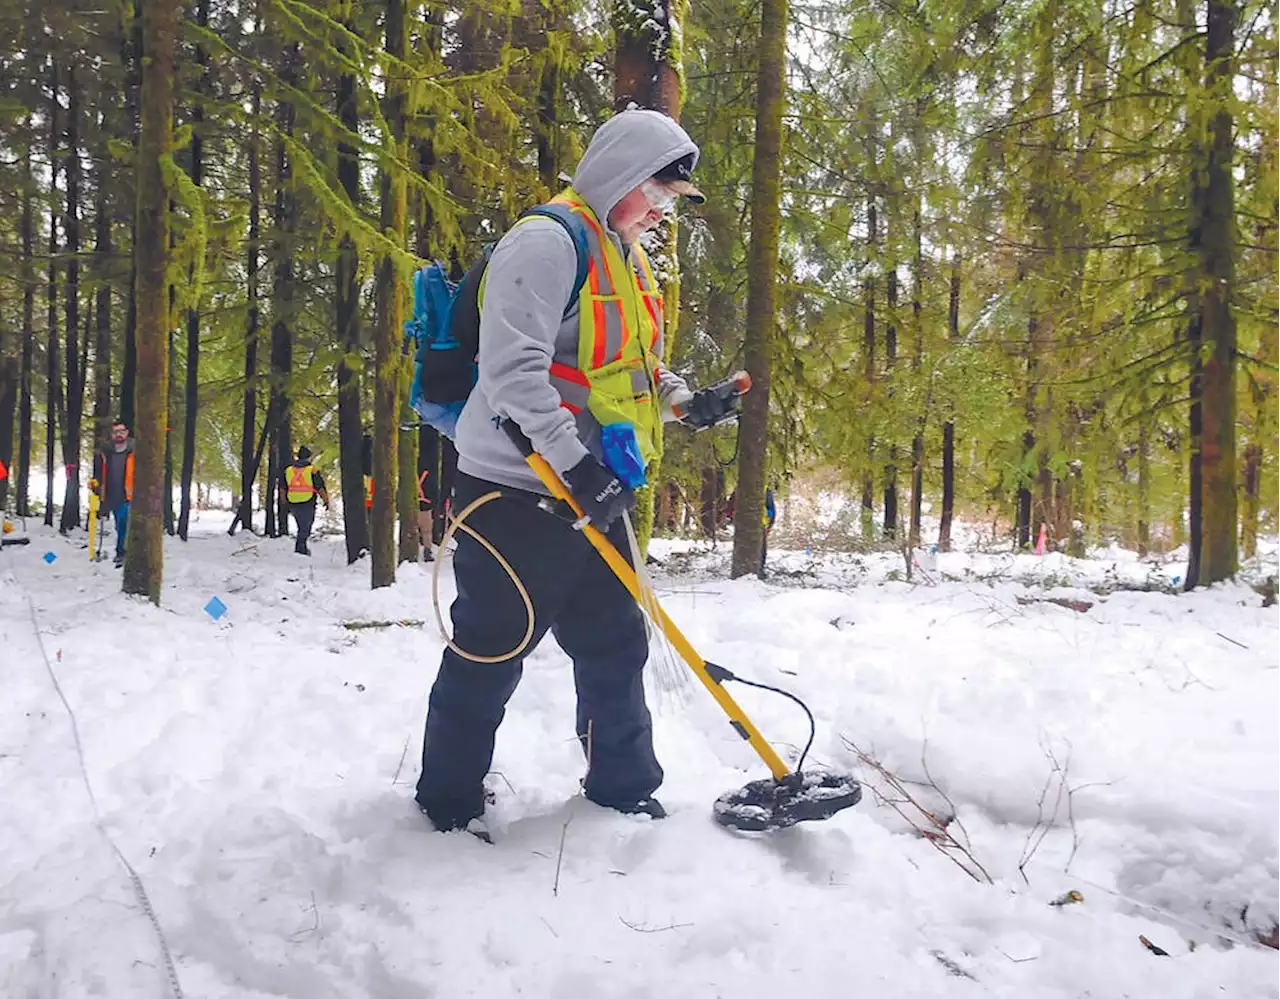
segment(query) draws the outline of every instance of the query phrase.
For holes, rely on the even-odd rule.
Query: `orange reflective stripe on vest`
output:
[[[315,496],[316,492],[313,482],[314,467],[310,465],[300,466],[290,466],[290,475],[287,493],[287,498],[290,503],[300,503],[308,501]]]

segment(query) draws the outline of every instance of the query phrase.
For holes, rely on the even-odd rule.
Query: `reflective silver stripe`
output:
[[[550,378],[552,386],[556,389],[567,408],[576,413],[586,410],[590,392],[590,385],[584,385],[577,381],[561,377],[553,374]]]
[[[632,391],[635,396],[648,396],[652,390],[648,374],[644,367],[640,367],[633,369],[630,373],[630,378]]]

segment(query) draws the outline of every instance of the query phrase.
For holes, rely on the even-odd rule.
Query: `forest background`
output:
[[[1229,577],[1277,525],[1277,30],[1271,4],[1184,0],[901,0],[789,3],[784,0],[430,0],[107,0],[97,3],[4,1],[0,11],[0,410],[0,506],[79,530],[90,457],[117,416],[135,429],[139,470],[123,587],[159,600],[165,533],[187,537],[193,506],[214,489],[236,496],[240,525],[278,535],[287,522],[270,484],[301,442],[313,448],[341,495],[348,559],[367,551],[373,586],[394,582],[396,562],[421,557],[419,483],[438,481],[448,452],[404,405],[413,364],[402,339],[415,268],[439,258],[460,272],[525,209],[558,191],[597,124],[633,103],[676,115],[703,150],[696,177],[708,203],[684,208],[653,240],[667,301],[669,365],[700,385],[745,366],[754,379],[740,426],[694,434],[673,430],[643,510],[646,530],[714,532],[726,495],[735,490],[734,574],[759,565],[764,491],[831,488],[855,499],[849,544],[949,545],[957,518],[989,523],[1016,548],[1034,544],[1042,524],[1051,544],[1075,554],[1112,539],[1145,553],[1189,545],[1188,588]],[[371,435],[374,501],[365,514],[361,437]],[[32,470],[44,469],[45,495],[32,496]]]

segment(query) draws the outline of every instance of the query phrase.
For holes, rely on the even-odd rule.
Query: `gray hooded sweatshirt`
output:
[[[562,474],[591,452],[599,459],[599,426],[586,414],[576,417],[560,405],[560,395],[550,382],[549,370],[554,353],[575,353],[579,334],[578,303],[565,315],[577,270],[577,256],[573,240],[558,222],[534,217],[511,229],[496,246],[487,268],[479,332],[478,380],[459,419],[456,438],[459,471],[499,484],[540,493],[547,492],[500,426],[501,418],[512,418],[555,470]],[[692,152],[697,158],[698,148],[676,122],[658,111],[628,110],[614,116],[597,130],[576,170],[572,187],[586,200],[628,261],[630,249],[607,224],[608,214],[625,195],[663,167]],[[682,378],[664,370],[658,377],[658,394],[665,412],[672,398],[688,391]]]

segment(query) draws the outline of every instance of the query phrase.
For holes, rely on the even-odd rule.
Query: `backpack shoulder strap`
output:
[[[590,260],[590,253],[586,225],[577,214],[568,205],[557,202],[549,202],[534,207],[523,213],[522,217],[537,216],[552,219],[560,224],[573,241],[577,256],[577,269],[572,292],[564,310],[566,315],[574,308],[580,293],[587,280]]]

